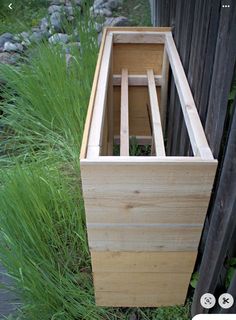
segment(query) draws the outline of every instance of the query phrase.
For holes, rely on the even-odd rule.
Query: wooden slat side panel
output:
[[[114,51],[113,70],[114,74],[121,74],[121,69],[128,69],[130,74],[146,74],[146,69],[153,69],[156,76],[157,75],[161,75],[162,73],[163,52],[164,48],[164,44],[114,44],[113,47]]]
[[[156,273],[160,272],[169,273],[191,273],[193,269],[197,253],[196,251],[190,252],[114,252],[106,251],[102,252],[96,251],[91,251],[93,273],[104,272],[109,272],[122,273],[126,272],[135,273],[137,272],[142,273]]]
[[[185,195],[187,196],[181,195],[173,197],[172,195],[166,196],[159,196],[153,193],[140,195],[141,194],[129,194],[123,195],[122,199],[118,196],[114,196],[104,195],[102,198],[99,194],[93,197],[85,196],[86,210],[86,217],[87,223],[111,223],[142,224],[151,223],[190,224],[196,223],[199,224],[203,224],[205,219],[205,214],[207,210],[209,198],[209,194],[199,196]]]
[[[144,225],[127,225],[125,224],[117,225],[87,224],[89,246],[91,250],[106,251],[106,250],[113,251],[192,251],[197,250],[201,234],[202,225],[187,225],[183,226],[173,225],[150,226]]]
[[[97,273],[94,273],[94,278],[96,302],[97,305],[112,306],[134,306],[145,307],[182,304],[184,303],[189,282],[191,275],[190,273],[114,273],[101,272]]]

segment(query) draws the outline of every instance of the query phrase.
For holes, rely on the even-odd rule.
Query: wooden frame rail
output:
[[[122,76],[121,83],[121,107],[120,128],[120,155],[123,156],[129,156],[129,114],[128,107],[129,109],[128,100],[128,70],[126,69],[122,69],[122,73],[121,78]]]
[[[165,156],[165,152],[163,134],[165,127],[168,81],[169,66],[171,67],[183,114],[193,152],[195,157],[199,157],[204,160],[212,160],[213,156],[208,144],[192,95],[185,73],[171,33],[170,31],[158,32],[154,32],[147,31],[144,27],[142,32],[132,31],[127,31],[122,28],[119,30],[108,28],[104,35],[102,48],[99,55],[100,63],[100,68],[96,70],[96,83],[93,87],[94,97],[90,102],[89,108],[90,124],[87,119],[85,126],[87,137],[84,137],[81,150],[81,154],[89,159],[99,157],[101,146],[108,86],[110,87],[109,91],[113,92],[113,86],[121,86],[121,102],[120,151],[121,156],[129,156],[129,150],[128,86],[148,86],[150,101],[150,106],[152,117],[153,136],[155,144],[156,156]],[[152,69],[147,70],[147,75],[135,74],[128,75],[127,69],[123,69],[121,74],[112,74],[112,52],[113,44],[151,44],[164,45],[162,68],[161,74],[154,74]],[[112,155],[113,134],[113,130],[111,130],[109,136],[109,155]],[[157,85],[161,87],[161,94],[160,111],[156,91]],[[112,109],[110,109],[109,121],[111,122],[113,116]],[[108,95],[108,99],[112,100],[112,95]],[[109,101],[109,106],[113,103]],[[85,153],[87,147],[87,154]]]
[[[148,82],[148,86],[150,102],[151,115],[152,127],[156,156],[165,156],[165,151],[163,135],[162,128],[159,106],[157,96],[153,70],[149,69],[147,72]]]

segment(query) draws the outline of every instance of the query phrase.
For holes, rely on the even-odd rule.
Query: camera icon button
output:
[[[210,293],[206,293],[201,296],[200,302],[203,308],[208,309],[210,309],[214,307],[216,303],[216,299],[214,295]]]

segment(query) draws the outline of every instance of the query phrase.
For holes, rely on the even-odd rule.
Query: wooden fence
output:
[[[228,310],[221,310],[217,304],[215,308],[210,310],[203,309],[200,304],[200,298],[203,293],[209,292],[214,294],[217,298],[222,293],[226,291],[236,296],[236,273],[229,286],[225,286],[225,280],[227,272],[227,262],[231,258],[236,256],[236,111],[236,99],[230,105],[228,99],[233,79],[235,75],[236,49],[236,0],[230,0],[154,0],[152,7],[155,12],[152,12],[154,24],[158,26],[169,26],[173,27],[174,38],[193,94],[208,141],[214,155],[219,161],[217,174],[199,248],[198,258],[195,269],[199,272],[199,280],[193,296],[192,315],[209,312],[236,313],[236,303]],[[167,141],[167,151],[169,155],[184,155],[192,153],[173,79],[170,79],[170,93],[168,107],[167,129],[166,133]]]

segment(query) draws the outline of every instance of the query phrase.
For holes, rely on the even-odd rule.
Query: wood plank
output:
[[[121,106],[120,111],[121,109],[121,115],[120,120],[121,118],[120,129],[120,155],[123,156],[129,156],[129,110],[128,89],[128,70],[126,69],[122,69],[121,91]]]
[[[96,304],[99,305],[110,306],[151,307],[165,305],[180,304],[184,303],[191,274],[189,273],[114,273],[100,272],[98,273],[94,273],[94,277]]]
[[[96,93],[97,85],[101,63],[101,61],[104,49],[106,35],[106,31],[104,31],[103,34],[99,52],[95,71],[92,88],[88,107],[86,118],[83,135],[81,148],[80,153],[80,159],[84,159],[86,156],[87,150],[87,146],[89,135],[90,128],[94,104],[94,98]]]
[[[212,154],[207,142],[197,110],[191,93],[190,88],[185,75],[180,59],[174,42],[171,33],[166,36],[166,47],[169,59],[175,82],[179,96],[184,117],[191,143],[194,154],[206,159],[213,159]]]
[[[109,195],[102,197],[98,196],[88,197],[85,194],[86,210],[86,219],[87,223],[126,223],[127,225],[136,223],[137,224],[155,223],[188,224],[198,223],[199,224],[203,224],[205,219],[205,214],[208,207],[209,194],[200,196],[183,195],[174,197],[170,195],[166,196],[156,194],[156,196],[152,193],[143,195],[141,198],[139,193],[132,195],[132,198],[128,192],[127,196],[123,195],[122,199],[118,197],[109,196]]]
[[[114,74],[120,74],[122,69],[128,69],[130,74],[137,75],[146,74],[146,69],[153,69],[156,75],[161,75],[162,71],[163,54],[164,46],[163,44],[120,44],[118,43],[113,46],[114,51],[113,70]]]
[[[92,224],[88,223],[87,226],[89,245],[91,250],[100,251],[193,251],[197,250],[201,234],[202,225],[171,225],[167,224],[157,225],[127,225],[124,223],[119,225],[117,224]]]
[[[92,265],[94,273],[103,272],[107,272],[122,273],[126,272],[135,273],[157,273],[161,272],[166,273],[191,273],[193,269],[196,258],[197,252],[129,252],[110,252],[106,251],[102,252],[96,251],[91,251]]]
[[[113,39],[111,34],[106,36],[105,42],[104,49],[99,72],[98,80],[94,102],[94,106],[93,111],[89,136],[88,143],[87,158],[92,158],[99,155],[99,153],[94,155],[94,153],[90,153],[90,147],[101,147],[101,142],[102,136],[101,134],[104,122],[105,108],[107,93],[108,82],[111,57]]]
[[[148,80],[146,75],[128,75],[128,82],[129,86],[147,86],[148,84]],[[116,86],[120,86],[121,84],[121,75],[119,74],[114,74],[113,77],[113,85]],[[163,82],[162,77],[162,76],[155,75],[154,78],[156,87],[157,86],[161,86]]]
[[[143,43],[154,44],[163,44],[165,41],[165,32],[150,32],[152,31],[146,32],[145,32],[125,31],[114,31],[113,33],[114,39],[114,43],[128,43],[128,44],[132,43],[145,44]]]
[[[159,107],[157,96],[155,83],[153,70],[148,68],[147,73],[148,81],[148,85],[150,101],[151,116],[152,124],[152,128],[154,140],[155,151],[157,156],[165,156],[165,151],[163,135]]]
[[[113,89],[113,68],[112,70],[113,64],[113,54],[111,51],[111,60],[110,64],[109,77],[108,90],[107,95],[108,95],[107,99],[107,103],[108,121],[108,155],[111,156],[113,155],[113,151],[114,133],[114,108]]]
[[[169,65],[168,56],[166,50],[166,48],[164,48],[163,58],[162,71],[162,78],[161,93],[161,97],[160,112],[162,125],[163,135],[165,134],[166,123],[167,105],[168,84],[169,76]]]

